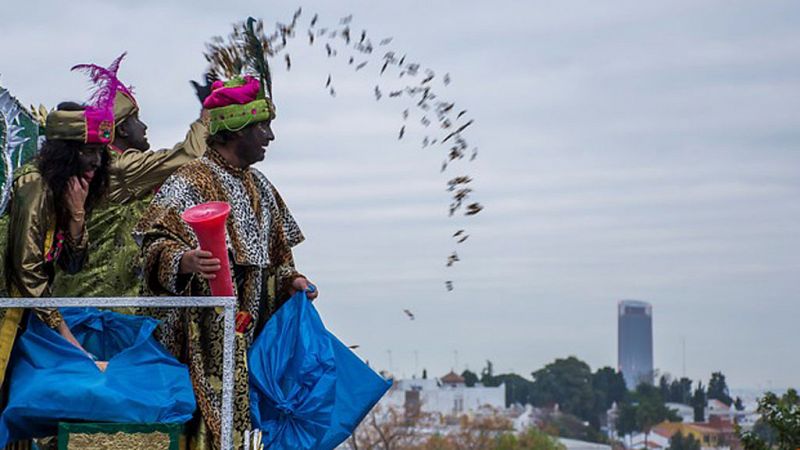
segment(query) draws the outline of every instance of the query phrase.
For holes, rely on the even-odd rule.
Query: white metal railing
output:
[[[236,297],[66,297],[62,298],[51,297],[47,298],[0,298],[0,308],[67,307],[163,307],[175,308],[198,307],[224,307],[223,357],[221,431],[221,449],[233,449],[233,393],[235,326],[235,317],[237,306]]]

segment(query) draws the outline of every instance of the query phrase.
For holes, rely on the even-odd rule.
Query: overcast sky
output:
[[[595,368],[616,363],[616,301],[639,298],[653,304],[656,367],[679,377],[683,371],[681,341],[686,340],[686,376],[707,380],[712,371],[721,370],[736,387],[800,386],[800,301],[800,202],[800,4],[794,1],[608,1],[425,1],[305,2],[299,38],[290,43],[292,70],[273,62],[277,138],[260,167],[278,187],[308,238],[295,252],[299,268],[319,285],[322,295],[317,304],[328,326],[376,367],[407,376],[426,367],[432,376],[467,367],[478,372],[490,358],[498,371],[530,372],[557,358],[575,354]],[[65,2],[4,2],[0,22],[0,83],[27,104],[86,99],[86,81],[68,68],[79,62],[109,63],[119,52],[130,52],[119,76],[134,86],[154,147],[170,146],[181,138],[200,108],[187,82],[204,72],[203,45],[211,36],[228,33],[232,22],[254,14],[269,23],[289,20],[298,3],[270,1],[209,2],[105,1]],[[410,126],[403,141],[396,140],[407,99],[373,99],[374,84],[402,82],[391,69],[379,80],[377,58],[357,73],[344,57],[326,58],[323,46],[310,47],[303,34],[313,12],[320,12],[320,25],[331,26],[352,12],[354,30],[367,29],[374,42],[391,35],[395,39],[379,51],[392,50],[453,79],[447,88],[435,78],[435,92],[467,109],[476,122],[466,135],[481,150],[476,161],[438,173],[445,149],[421,149],[422,126]],[[446,179],[466,172],[474,177],[475,196],[487,209],[475,218],[447,218]],[[472,237],[458,248],[463,261],[445,269],[445,257],[454,247],[449,234],[465,226]],[[332,99],[323,88],[329,72],[338,96]],[[451,278],[457,288],[448,294],[443,284]],[[407,308],[417,316],[413,322],[402,313]]]

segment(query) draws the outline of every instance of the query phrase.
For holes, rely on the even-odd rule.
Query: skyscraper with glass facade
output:
[[[623,300],[618,303],[618,370],[622,372],[628,389],[632,389],[644,382],[652,385],[654,376],[653,357],[652,306],[648,303],[636,300]]]

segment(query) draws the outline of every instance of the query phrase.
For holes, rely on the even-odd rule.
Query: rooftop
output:
[[[465,384],[465,379],[461,376],[452,371],[451,370],[448,374],[444,375],[441,379],[442,383],[449,384]]]

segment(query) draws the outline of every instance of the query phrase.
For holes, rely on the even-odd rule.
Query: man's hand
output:
[[[299,291],[305,291],[309,300],[313,300],[317,298],[319,294],[319,292],[315,285],[309,281],[304,277],[296,277],[292,282],[292,286],[290,290],[290,294],[293,295]]]
[[[89,187],[89,183],[81,177],[73,176],[68,179],[66,192],[63,194],[66,205],[68,211],[73,217],[82,221],[85,213],[84,208],[85,202],[88,195]]]
[[[97,361],[95,356],[83,348],[83,347],[77,340],[74,336],[70,329],[64,320],[59,325],[57,331],[69,342],[74,346],[80,350],[89,358],[93,360],[95,364],[101,372],[105,372],[108,365],[108,361]]]
[[[181,258],[179,272],[183,274],[197,273],[201,277],[208,280],[216,279],[215,272],[219,271],[221,267],[219,258],[214,258],[211,252],[198,248],[185,252]]]

